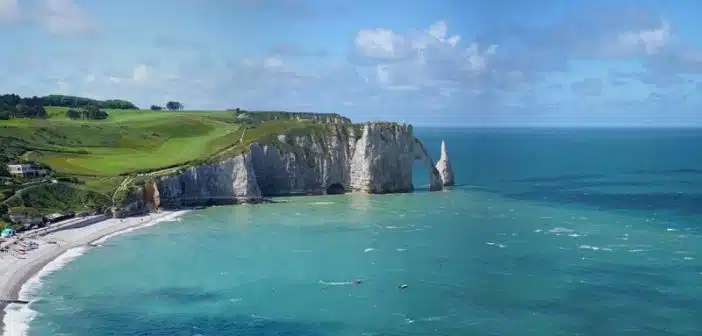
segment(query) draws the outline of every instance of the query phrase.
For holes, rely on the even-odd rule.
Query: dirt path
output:
[[[115,198],[118,192],[126,187],[127,183],[131,181],[132,178],[128,176],[127,175],[120,185],[114,192],[111,199],[112,199],[113,206],[115,202]]]

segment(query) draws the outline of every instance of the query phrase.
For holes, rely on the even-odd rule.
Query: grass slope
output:
[[[108,119],[97,121],[72,120],[64,116],[67,108],[47,107],[48,120],[16,119],[0,121],[0,164],[17,161],[22,159],[40,162],[49,165],[54,172],[62,176],[77,177],[81,184],[60,183],[44,185],[25,189],[22,193],[14,196],[7,190],[2,189],[7,207],[40,209],[42,211],[79,210],[86,208],[100,208],[111,202],[111,196],[126,177],[148,172],[153,173],[169,171],[174,167],[222,159],[245,151],[250,142],[274,143],[276,134],[322,132],[327,125],[315,123],[308,118],[334,117],[339,115],[293,114],[275,111],[247,113],[248,119],[238,119],[236,113],[229,111],[190,111],[106,110],[109,114]]]
[[[44,214],[56,211],[99,209],[107,205],[108,201],[107,196],[97,192],[68,183],[56,183],[52,184],[47,184],[30,187],[7,199],[4,203],[10,208],[16,209],[29,208]]]

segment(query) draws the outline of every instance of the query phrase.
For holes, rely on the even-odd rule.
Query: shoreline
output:
[[[27,251],[23,259],[13,256],[8,252],[3,252],[0,256],[0,299],[17,300],[22,289],[30,280],[49,264],[71,249],[88,245],[94,242],[119,233],[153,225],[163,221],[173,220],[185,214],[189,210],[163,211],[140,216],[124,218],[111,218],[85,226],[63,229],[48,233],[44,236],[24,239],[35,241],[42,241],[37,249]],[[8,313],[7,309],[12,303],[1,302],[0,307],[0,327],[1,335],[8,335],[5,322]],[[59,244],[50,244],[46,241],[55,241]]]

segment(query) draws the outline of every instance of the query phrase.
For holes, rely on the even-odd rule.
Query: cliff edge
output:
[[[414,160],[420,160],[428,171],[431,191],[442,190],[442,178],[421,142],[414,137],[412,126],[393,123],[369,123],[361,126],[345,123],[330,123],[316,126],[313,131],[291,132],[273,135],[266,140],[251,143],[244,152],[217,162],[187,167],[164,176],[153,176],[143,180],[124,201],[113,209],[116,216],[125,216],[149,211],[156,208],[172,209],[183,207],[262,202],[267,197],[292,195],[337,194],[355,191],[376,194],[410,192],[414,190],[412,182]]]

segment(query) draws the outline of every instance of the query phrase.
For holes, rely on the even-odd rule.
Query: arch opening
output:
[[[331,195],[345,194],[346,191],[345,190],[344,186],[340,183],[333,183],[327,188],[326,193],[326,194]]]

